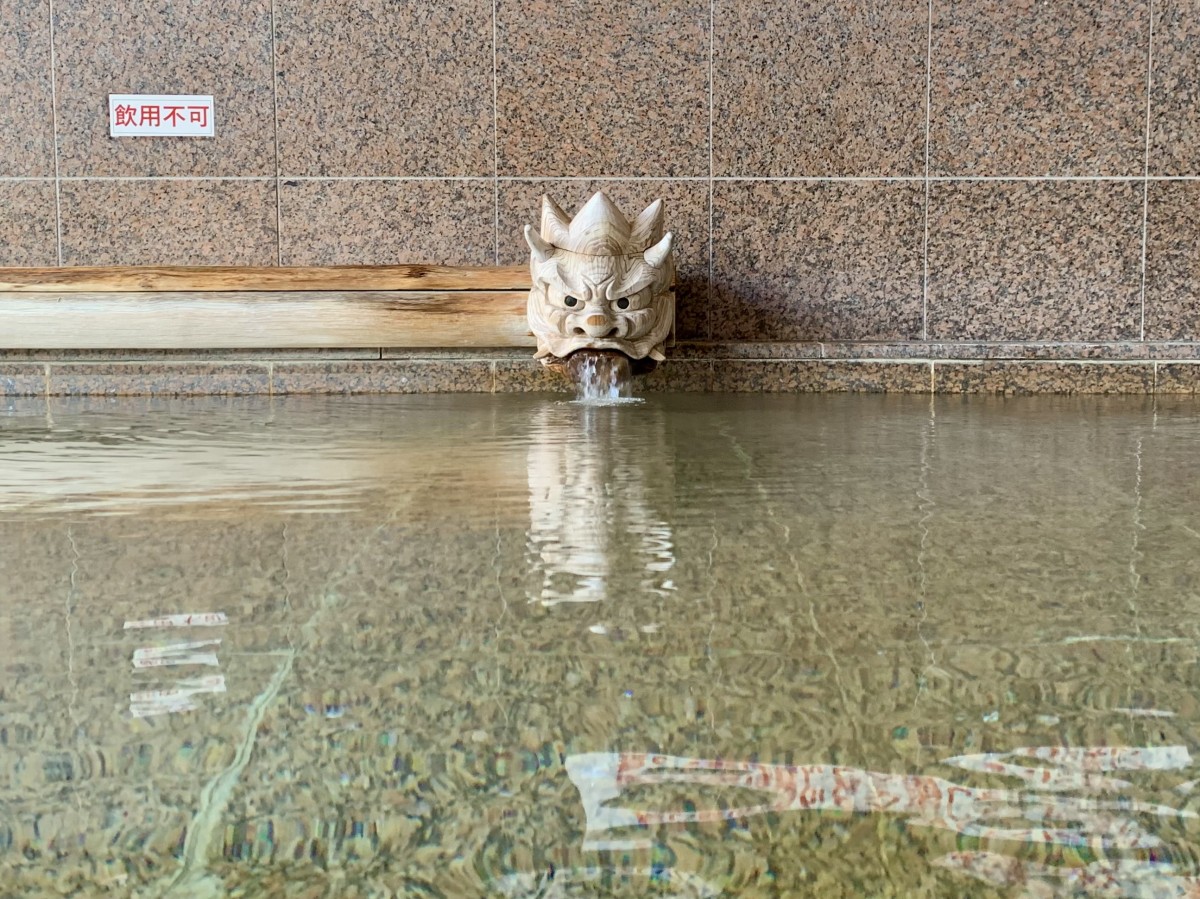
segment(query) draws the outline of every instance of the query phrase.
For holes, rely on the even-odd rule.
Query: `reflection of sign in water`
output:
[[[200,708],[194,697],[209,693],[225,693],[226,687],[224,675],[208,675],[194,678],[186,678],[165,689],[132,692],[129,697],[131,715],[136,718],[190,711]],[[196,666],[218,667],[219,663],[215,650],[221,643],[220,638],[210,638],[134,649],[132,661],[134,670]],[[228,623],[224,613],[198,613],[161,616],[159,618],[125,622],[124,630],[137,629],[224,625]]]
[[[666,596],[675,589],[670,574],[675,564],[672,527],[653,510],[653,499],[674,487],[670,453],[663,453],[663,440],[654,445],[633,445],[622,439],[616,420],[631,411],[615,407],[559,406],[541,409],[530,428],[527,470],[530,510],[529,547],[543,576],[539,595],[530,598],[548,607],[564,603],[595,602],[608,598],[614,578],[637,582],[642,591]],[[652,410],[638,409],[635,414],[648,415]]]
[[[124,630],[137,629],[202,626],[222,626],[229,623],[225,613],[186,613],[163,616],[157,618],[128,621],[124,623]]]
[[[883,773],[830,765],[776,765],[633,753],[591,753],[566,757],[567,772],[581,795],[587,822],[586,850],[628,850],[652,845],[638,830],[655,825],[718,822],[775,812],[815,810],[902,815],[912,825],[945,829],[980,839],[1118,850],[1144,850],[1162,845],[1162,838],[1144,828],[1134,815],[1161,818],[1197,818],[1192,811],[1120,798],[1104,799],[1064,793],[1074,789],[1085,793],[1110,792],[1130,785],[1103,772],[1177,770],[1192,763],[1184,746],[1157,747],[1021,748],[1005,754],[979,754],[948,759],[946,763],[974,771],[987,771],[1020,778],[1032,792],[1003,788],[969,787],[935,776]],[[1082,886],[1153,881],[1171,889],[1197,879],[1176,877],[1159,866],[1144,864],[1120,867],[1111,864],[1073,870],[1031,865],[988,852],[951,854],[937,863],[992,883],[1015,883],[1030,875]],[[762,802],[744,807],[657,811],[613,805],[625,789],[639,786],[682,783],[699,787],[748,789],[765,794]],[[1049,763],[1049,767],[1024,766],[1004,759],[1025,758]],[[1165,895],[1197,895],[1172,891]]]
[[[226,688],[224,675],[213,675],[205,677],[186,679],[179,682],[171,689],[130,693],[130,711],[133,717],[147,717],[155,715],[196,710],[199,706],[192,697],[207,693],[224,693]]]

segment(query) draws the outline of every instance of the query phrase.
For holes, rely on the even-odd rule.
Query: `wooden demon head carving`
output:
[[[672,330],[674,315],[672,233],[663,233],[663,202],[658,199],[630,222],[603,192],[596,193],[572,220],[547,196],[543,196],[540,232],[527,225],[524,233],[531,250],[532,289],[528,301],[528,321],[537,341],[537,358],[550,365],[581,349],[616,350],[635,360],[647,358],[663,361],[663,347]]]

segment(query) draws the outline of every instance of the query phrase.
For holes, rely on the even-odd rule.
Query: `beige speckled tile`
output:
[[[1200,38],[1200,7],[1192,0],[1153,0],[1154,19],[1151,88],[1149,174],[1154,175],[1200,175],[1200,74],[1197,70],[1196,46]]]
[[[930,338],[957,341],[1108,341],[1140,337],[1142,185],[1131,182],[1064,182],[968,182],[932,184],[930,200],[928,260],[928,326]]]
[[[159,175],[238,176],[274,175],[274,113],[271,76],[271,0],[231,0],[217,4],[199,0],[155,0],[134,6],[91,0],[56,0],[54,7],[60,166],[63,176],[136,176]],[[108,93],[159,94],[211,94],[214,98],[214,138],[109,137]]]
[[[703,392],[711,390],[714,366],[722,363],[704,360],[685,360],[668,358],[667,362],[661,364],[648,374],[635,378],[635,393],[648,392]]]
[[[54,145],[49,0],[0,0],[0,94],[0,177],[42,177],[54,175]]]
[[[914,361],[776,360],[727,360],[714,362],[712,390],[720,392],[856,392],[879,393],[887,392],[928,393],[930,389],[930,363]]]
[[[1109,360],[1147,358],[1148,347],[1144,342],[1130,340],[1100,343],[1068,342],[1033,342],[919,341],[892,343],[825,343],[821,346],[824,358],[916,358],[939,359],[1094,359]]]
[[[304,180],[283,182],[280,188],[283,258],[284,265],[367,265],[409,263],[457,265],[492,265],[495,258],[494,235],[494,190],[491,183],[477,180],[445,181]]]
[[[445,347],[439,348],[417,347],[387,347],[382,349],[381,358],[403,360],[488,360],[524,361],[533,358],[534,349],[527,347]]]
[[[540,219],[540,197],[547,193],[570,214],[575,213],[595,191],[603,190],[618,206],[630,219],[656,199],[664,199],[666,228],[675,234],[675,257],[677,273],[676,302],[676,334],[679,339],[707,336],[709,323],[708,288],[708,186],[706,182],[659,180],[598,181],[571,180],[566,181],[513,180],[501,182],[499,188],[499,248],[501,265],[529,262],[529,250],[522,235],[525,224],[536,226]]]
[[[1147,358],[1166,361],[1175,360],[1200,360],[1200,342],[1158,342],[1147,344]]]
[[[923,185],[912,182],[717,182],[715,189],[714,222],[714,275],[711,336],[714,340],[797,341],[911,339],[921,336],[922,295]]]
[[[0,362],[0,396],[9,397],[45,396],[47,380],[45,364]]]
[[[1154,388],[1156,393],[1171,394],[1193,394],[1200,393],[1200,363],[1194,362],[1159,362],[1156,366],[1156,376]]]
[[[1053,3],[997,3],[992,0],[948,0],[933,4],[930,145],[932,175],[1034,176],[1041,175],[1134,175],[1143,171],[1149,17],[1147,0],[1065,0]]]
[[[822,345],[816,342],[758,341],[732,341],[680,342],[670,350],[669,359],[676,360],[769,359],[816,359],[822,357]]]
[[[802,0],[783,4],[757,0],[719,0],[715,3],[713,140],[715,174],[730,176],[916,176],[924,172],[926,61],[928,0],[900,0],[887,4],[841,4]]]
[[[591,0],[554,3],[543,0],[497,0],[498,174],[528,177],[575,176],[700,176],[708,174],[709,54],[709,3],[698,0],[648,0],[634,7]]]
[[[547,368],[531,358],[525,361],[496,361],[495,366],[495,393],[545,392],[573,394],[575,389],[567,375],[556,370]]]
[[[1115,362],[986,361],[982,362],[938,362],[934,364],[934,382],[937,393],[993,393],[1009,395],[1042,394],[1140,394],[1153,392],[1154,386],[1154,363]]]
[[[1190,181],[1150,182],[1147,209],[1147,237],[1145,287],[1145,318],[1146,338],[1153,340],[1195,340],[1200,338],[1200,311],[1195,300],[1200,286],[1200,268],[1198,264],[1197,247],[1200,241],[1200,182]]]
[[[50,395],[157,396],[232,395],[266,394],[270,392],[269,365],[243,362],[213,363],[115,363],[98,362],[94,363],[67,363],[50,365],[49,390]]]
[[[294,362],[273,364],[273,393],[282,394],[430,393],[439,392],[469,393],[492,392],[492,362],[481,360],[379,360],[367,362]]]
[[[53,181],[0,181],[0,266],[51,266],[57,263],[56,212],[55,188]]]
[[[272,265],[278,261],[276,193],[273,181],[229,180],[179,180],[118,181],[88,180],[64,182],[61,187],[63,263],[67,265]]]
[[[284,176],[447,176],[492,175],[494,170],[492,7],[486,0],[391,2],[384,0],[362,0],[350,4],[334,0],[278,0],[276,30],[280,166]]]

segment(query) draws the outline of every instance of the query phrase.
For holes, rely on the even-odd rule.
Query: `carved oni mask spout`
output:
[[[547,196],[543,196],[540,230],[525,226],[525,236],[531,250],[532,289],[528,300],[528,320],[538,346],[536,357],[548,365],[558,364],[574,351],[585,349],[617,351],[635,360],[663,361],[663,349],[674,324],[672,234],[663,232],[663,202],[658,199],[630,222],[604,193],[597,192],[572,220]]]

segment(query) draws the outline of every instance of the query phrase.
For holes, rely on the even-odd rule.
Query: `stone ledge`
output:
[[[22,360],[0,355],[0,396],[149,396],[471,392],[476,393],[539,392],[571,393],[569,382],[523,354],[397,356],[388,358],[347,358],[335,354],[241,358],[211,354],[128,359],[39,356]],[[900,356],[868,358],[702,358],[683,353],[635,382],[637,392],[835,392],[981,394],[1191,394],[1200,392],[1200,357],[1169,359],[1069,359],[911,358]]]

